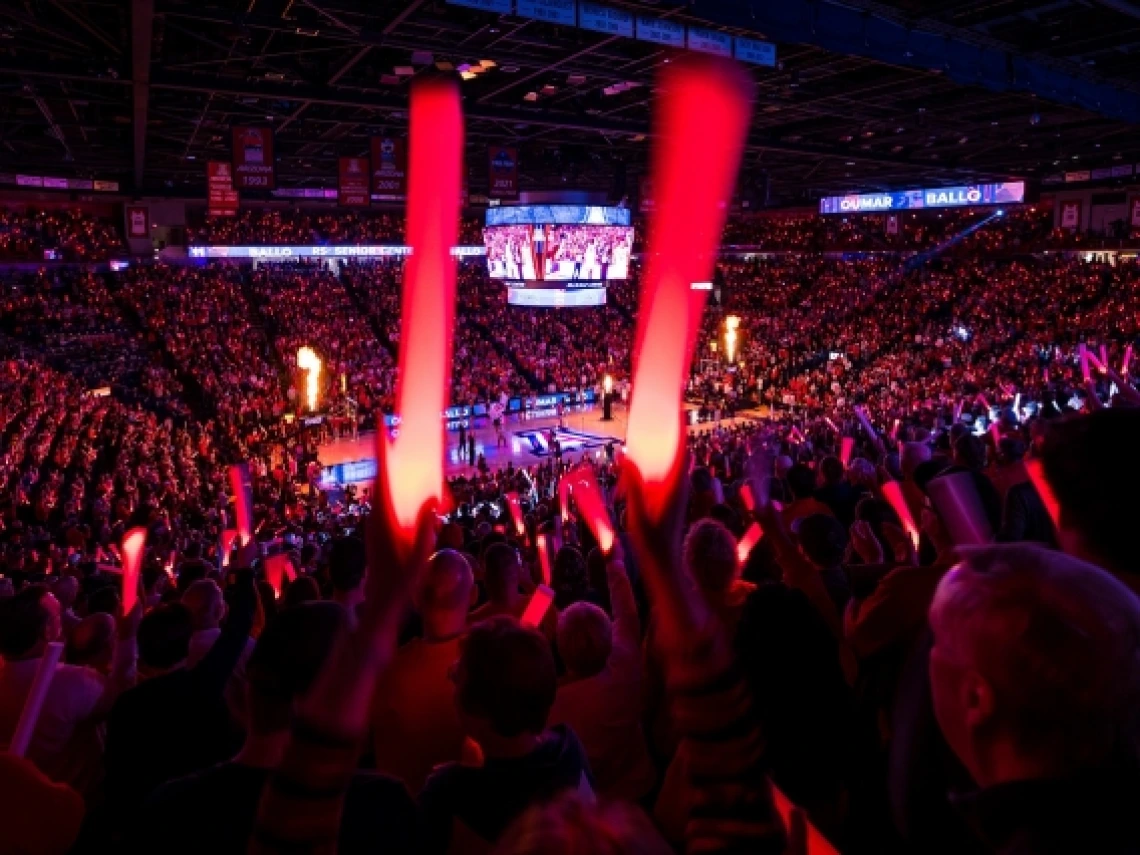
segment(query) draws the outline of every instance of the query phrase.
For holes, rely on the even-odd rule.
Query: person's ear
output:
[[[962,700],[962,708],[965,713],[966,724],[972,730],[976,730],[991,721],[995,712],[995,697],[992,687],[984,677],[975,671],[971,670],[965,674],[961,684]]]

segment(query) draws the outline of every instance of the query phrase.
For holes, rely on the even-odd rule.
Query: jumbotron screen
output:
[[[490,278],[511,282],[542,282],[562,285],[567,288],[628,278],[634,235],[627,210],[592,206],[544,205],[492,210],[488,212],[488,223],[483,232]]]

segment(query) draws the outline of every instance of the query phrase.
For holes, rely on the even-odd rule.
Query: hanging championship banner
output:
[[[338,203],[344,207],[365,207],[370,204],[369,171],[369,158],[357,157],[340,157],[339,162]]]
[[[236,216],[239,203],[239,195],[233,186],[231,164],[224,161],[210,161],[207,167],[208,214],[212,216]]]
[[[149,237],[150,232],[148,222],[148,208],[144,206],[127,206],[126,211],[126,216],[128,228],[128,236],[133,239],[144,239]]]
[[[1081,202],[1077,200],[1075,201],[1062,201],[1060,211],[1060,228],[1076,230],[1080,228],[1081,211]]]
[[[233,132],[233,149],[232,153],[233,173],[233,184],[238,189],[260,189],[271,190],[275,188],[275,177],[273,139],[273,130],[269,127],[234,127]]]
[[[389,138],[372,138],[371,146],[372,193],[383,200],[392,200],[403,199],[407,193],[406,176],[406,149],[404,140]]]
[[[489,182],[488,195],[493,198],[514,197],[518,195],[518,166],[517,149],[510,147],[492,146],[488,148],[489,160]]]

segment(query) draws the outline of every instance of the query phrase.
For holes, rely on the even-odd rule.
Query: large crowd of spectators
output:
[[[0,208],[0,261],[37,261],[52,260],[75,262],[96,262],[121,254],[125,248],[117,228],[110,219],[79,208],[72,210],[53,208],[48,210],[16,208]]]
[[[822,835],[844,854],[1133,852],[1140,844],[1131,810],[1140,790],[1140,672],[1135,663],[1140,620],[1134,539],[1140,400],[1127,364],[1140,333],[1140,267],[1024,252],[1020,227],[925,258],[807,253],[726,257],[719,265],[686,392],[706,412],[760,406],[746,418],[693,426],[659,516],[618,443],[452,476],[442,506],[420,520],[415,548],[399,545],[382,478],[374,487],[322,485],[314,438],[295,428],[306,412],[297,349],[312,346],[325,365],[321,399],[333,410],[354,399],[363,417],[392,404],[399,339],[399,260],[329,269],[312,265],[136,267],[117,275],[78,270],[10,273],[0,296],[0,747],[7,747],[49,643],[65,645],[26,755],[0,754],[0,852],[362,851],[544,853],[811,852],[804,835]],[[600,387],[607,374],[628,394],[639,280],[615,285],[604,309],[538,310],[509,307],[480,259],[460,262],[452,398],[457,403]],[[147,530],[138,606],[123,613],[120,543],[133,526]],[[226,466],[250,466],[252,542],[228,547],[239,516]],[[584,471],[595,478],[617,538],[607,551],[582,498]],[[541,619],[520,621],[545,584],[553,602]],[[728,317],[737,318],[737,352],[727,361],[724,334]]]

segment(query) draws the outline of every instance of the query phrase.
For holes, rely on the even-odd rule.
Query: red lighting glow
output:
[[[138,583],[147,535],[146,529],[142,527],[137,527],[132,529],[125,534],[121,544],[123,564],[122,583],[122,608],[123,614],[128,614],[137,602]]]
[[[575,500],[581,514],[603,553],[607,555],[612,551],[615,536],[615,532],[598,485],[592,468],[588,465],[583,465],[566,476],[573,480]]]
[[[648,257],[643,283],[636,342],[634,383],[627,433],[627,453],[645,481],[650,514],[658,517],[670,474],[678,464],[682,450],[681,393],[708,292],[690,289],[691,283],[711,280],[715,256],[738,170],[751,112],[753,83],[749,75],[735,63],[710,57],[689,57],[666,68],[661,77],[662,96],[655,110],[655,132],[658,142],[653,152],[652,175],[655,191],[655,213],[649,234]]]
[[[537,587],[520,619],[522,625],[530,627],[538,627],[542,622],[547,612],[554,600],[554,591],[545,584]]]
[[[229,476],[231,488],[234,496],[237,531],[239,536],[239,545],[244,545],[249,542],[253,532],[252,517],[252,489],[250,480],[248,464],[234,464],[229,467]]]
[[[1045,474],[1042,462],[1038,459],[1027,459],[1024,464],[1029,478],[1040,497],[1055,527],[1060,528],[1060,505]]]
[[[881,486],[882,495],[900,519],[904,529],[911,539],[917,550],[919,544],[920,532],[902,494],[900,483],[893,481],[889,481]]]
[[[456,266],[450,249],[458,242],[460,181],[464,135],[459,94],[454,83],[430,79],[413,86],[410,107],[409,197],[407,208],[407,242],[413,252],[407,260],[403,285],[397,409],[401,419],[399,434],[388,449],[378,449],[377,459],[383,463],[380,478],[407,546],[411,548],[417,517],[426,502],[441,498],[443,485],[444,437],[439,415],[447,406],[455,312]],[[377,433],[377,446],[387,443],[382,431]]]

